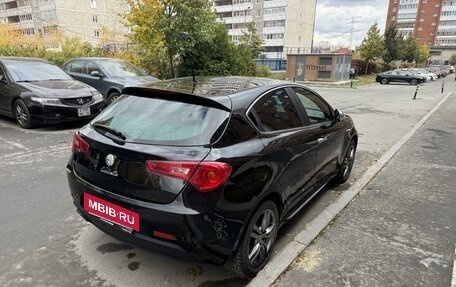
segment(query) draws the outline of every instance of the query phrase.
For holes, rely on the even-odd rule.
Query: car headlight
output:
[[[36,97],[31,97],[31,100],[35,102],[37,102],[42,104],[59,105],[63,103],[59,100],[61,99],[50,98]]]
[[[98,92],[93,92],[93,100],[94,102],[98,102],[103,101],[103,98],[102,94],[97,91]]]

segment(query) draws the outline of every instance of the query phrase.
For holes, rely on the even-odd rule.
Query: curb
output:
[[[338,197],[334,202],[329,205],[313,220],[301,231],[295,236],[294,240],[289,243],[275,255],[272,259],[247,285],[247,287],[263,287],[272,285],[286,270],[295,260],[296,258],[326,227],[353,199],[371,180],[387,163],[404,145],[447,99],[452,94],[449,91],[436,106],[432,109],[408,132],[386,152],[382,156],[376,163],[369,167],[367,171],[351,186]]]

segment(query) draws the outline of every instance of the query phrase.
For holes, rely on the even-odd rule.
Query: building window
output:
[[[35,33],[34,28],[25,28],[27,29],[23,29],[22,32],[23,35],[34,35]]]
[[[96,0],[90,0],[90,4],[91,8],[92,8],[96,9],[97,7],[97,5]]]
[[[56,18],[55,10],[45,10],[47,11],[42,11],[40,14],[40,18],[45,20],[48,19],[52,19]]]
[[[99,30],[94,30],[94,35],[97,39],[98,38],[100,37],[100,33]]]
[[[27,6],[29,6],[31,4],[30,1],[31,0],[18,0],[17,3],[18,7]]]
[[[330,79],[331,77],[331,71],[318,71],[318,78]]]
[[[44,26],[42,30],[44,35],[48,35],[52,33],[56,33],[57,31],[57,26]]]
[[[332,65],[332,58],[328,57],[330,58],[326,57],[320,57],[319,60],[319,65]]]
[[[21,22],[24,21],[32,20],[32,14],[22,14],[24,15],[19,15],[19,19]]]
[[[97,23],[98,21],[98,16],[97,15],[93,15],[93,18],[92,19],[94,23]]]

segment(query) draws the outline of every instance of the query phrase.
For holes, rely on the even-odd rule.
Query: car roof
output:
[[[78,58],[73,58],[68,61],[81,60],[89,60],[97,62],[102,61],[125,61],[125,60],[117,58],[101,57],[82,57]]]
[[[18,61],[25,62],[39,62],[52,64],[52,63],[44,59],[39,58],[27,57],[17,57],[1,56],[0,59],[0,61],[7,62],[20,62]]]
[[[149,96],[153,97],[158,96],[160,92],[167,91],[161,96],[169,98],[194,99],[200,98],[198,100],[209,102],[215,102],[233,110],[241,108],[246,108],[260,95],[269,90],[280,87],[284,87],[292,85],[297,86],[303,86],[299,84],[290,82],[267,78],[236,76],[207,76],[205,77],[195,77],[195,85],[192,77],[179,78],[151,83],[143,87],[128,87],[123,90],[123,93],[132,95]]]
[[[266,85],[271,85],[279,83],[283,83],[283,81],[276,80],[268,78],[237,76],[213,76],[199,77],[195,77],[196,82],[194,82],[192,77],[179,78],[157,82],[152,83],[147,85],[146,87],[163,89],[186,93],[192,94],[204,97],[213,97],[229,95],[245,90]]]

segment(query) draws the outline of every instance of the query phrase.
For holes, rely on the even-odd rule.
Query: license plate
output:
[[[139,231],[139,214],[122,207],[109,202],[99,198],[85,192],[83,196],[84,204],[84,210],[89,213],[109,222],[113,223],[132,230]]]
[[[80,107],[82,108],[78,108],[78,115],[79,117],[88,116],[90,115],[90,107]]]

